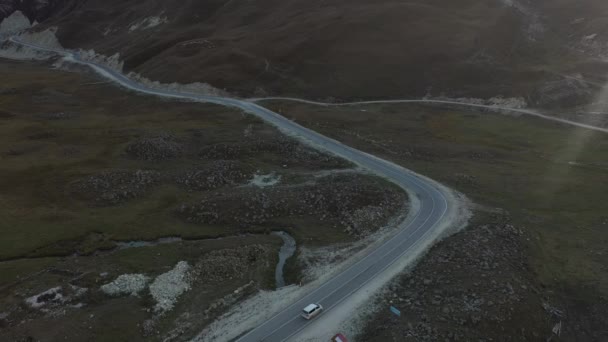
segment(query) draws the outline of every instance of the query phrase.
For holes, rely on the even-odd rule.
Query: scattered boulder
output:
[[[223,160],[217,160],[202,168],[184,173],[176,177],[176,182],[189,190],[206,190],[215,189],[224,186],[232,186],[244,183],[253,174],[253,170],[249,167],[237,161]]]
[[[163,133],[156,136],[141,138],[129,144],[126,149],[127,155],[135,159],[149,161],[160,161],[174,159],[182,155],[184,148],[173,135],[167,133]]]
[[[348,234],[358,237],[364,236],[384,225],[406,202],[405,194],[396,188],[380,184],[370,177],[359,175],[336,174],[319,179],[316,184],[305,183],[296,187],[292,185],[268,187],[264,188],[249,187],[226,193],[216,193],[198,202],[182,204],[175,213],[188,222],[210,224],[219,224],[247,226],[267,223],[278,218],[308,216],[324,221],[333,226],[340,226]]]
[[[523,238],[524,233],[522,229],[511,224],[507,216],[497,215],[492,223],[473,226],[439,243],[421,260],[414,270],[392,283],[387,291],[376,303],[381,307],[395,306],[402,311],[402,317],[396,317],[387,310],[382,310],[373,315],[358,339],[366,341],[399,341],[409,339],[417,341],[473,341],[484,340],[488,341],[539,340],[539,336],[548,336],[551,332],[547,330],[549,318],[546,314],[524,251]],[[400,298],[398,303],[390,303],[391,298]],[[512,336],[514,331],[518,332],[517,337]]]
[[[96,204],[104,206],[120,204],[131,199],[138,198],[154,185],[160,182],[161,176],[159,172],[146,170],[116,170],[103,172],[99,174],[88,176],[70,185],[71,189],[74,194],[83,199]]]
[[[250,156],[259,156],[272,155],[280,157],[281,164],[289,166],[303,166],[311,169],[328,168],[344,168],[350,166],[350,163],[341,158],[318,151],[309,147],[290,137],[278,134],[267,135],[256,133],[251,133],[246,141],[242,142],[220,143],[209,145],[202,148],[199,153],[200,157],[206,159],[237,159]]]
[[[210,252],[204,255],[202,259],[196,264],[193,270],[193,275],[204,280],[206,284],[218,283],[224,281],[242,277],[255,268],[257,263],[261,261],[266,262],[271,259],[270,255],[275,252],[268,248],[260,245],[250,245],[235,249],[223,249]]]

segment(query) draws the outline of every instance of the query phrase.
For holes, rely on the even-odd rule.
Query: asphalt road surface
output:
[[[395,235],[364,257],[262,324],[238,338],[240,342],[259,341],[285,341],[312,323],[300,316],[302,308],[311,303],[321,304],[326,312],[345,300],[368,282],[376,277],[410,250],[417,244],[422,242],[446,218],[449,204],[445,193],[433,182],[397,165],[349,147],[304,127],[251,101],[153,89],[135,82],[117,72],[95,62],[83,61],[77,53],[50,49],[23,42],[15,38],[9,38],[12,42],[38,50],[56,53],[75,63],[87,65],[103,76],[112,80],[122,86],[137,92],[170,98],[185,99],[212,103],[239,108],[261,118],[284,132],[316,147],[349,160],[393,182],[402,188],[417,196],[420,206],[413,219],[401,224]],[[323,312],[316,319],[323,319]]]

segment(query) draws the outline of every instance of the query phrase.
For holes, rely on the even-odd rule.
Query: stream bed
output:
[[[279,251],[279,260],[275,269],[275,276],[276,288],[280,288],[286,286],[284,275],[284,269],[287,259],[293,256],[296,250],[296,242],[294,238],[285,231],[276,231],[271,234],[278,236],[284,241]],[[116,248],[110,251],[110,252],[132,248],[146,247],[150,247],[165,244],[175,243],[183,241],[180,237],[166,237],[151,241],[116,241]]]
[[[118,251],[132,248],[151,247],[166,244],[170,244],[188,241],[219,240],[226,238],[224,237],[212,239],[189,240],[185,240],[180,237],[165,237],[154,240],[143,240],[121,241],[114,241],[115,247],[109,249],[97,250],[91,254],[94,256],[107,255]],[[277,231],[270,233],[277,236],[278,236],[284,241],[279,251],[279,260],[275,269],[275,276],[276,288],[280,288],[285,286],[284,272],[284,268],[287,260],[295,254],[296,248],[296,242],[294,238],[286,232],[282,231]],[[38,259],[35,257],[33,258],[24,258],[0,261],[0,263],[24,259]],[[70,256],[75,258],[80,257],[77,253]]]
[[[276,289],[280,288],[285,286],[284,271],[284,267],[287,260],[288,259],[293,256],[296,250],[296,243],[292,236],[286,232],[282,231],[281,231],[271,233],[278,236],[283,240],[283,244],[279,251],[279,260],[276,266],[275,273]]]

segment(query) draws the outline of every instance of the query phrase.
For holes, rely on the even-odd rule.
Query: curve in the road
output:
[[[300,317],[300,310],[309,303],[320,303],[328,310],[339,304],[400,259],[405,253],[418,251],[417,247],[426,242],[445,226],[449,216],[448,212],[454,209],[456,205],[447,189],[432,181],[400,166],[352,148],[300,125],[268,109],[249,101],[164,90],[153,89],[137,83],[116,71],[95,62],[81,60],[77,53],[40,47],[11,37],[11,42],[42,51],[56,53],[75,63],[89,66],[98,73],[124,87],[142,93],[169,98],[184,99],[212,103],[239,108],[258,117],[275,126],[283,132],[295,136],[313,147],[327,151],[351,161],[391,181],[418,198],[420,206],[413,219],[400,223],[397,233],[368,254],[286,308],[276,315],[238,339],[243,342],[254,341],[285,341],[311,323]]]
[[[444,100],[422,99],[406,99],[384,100],[361,101],[337,103],[332,103],[308,100],[289,97],[265,97],[263,98],[252,98],[247,100],[254,102],[277,100],[282,101],[289,101],[322,106],[354,106],[359,105],[382,104],[418,103],[423,104],[436,104],[453,105],[472,108],[479,108],[508,113],[512,113],[528,115],[564,124],[601,132],[608,133],[608,128],[600,127],[544,114],[533,110],[527,109],[505,107],[494,105],[486,105],[463,102]]]

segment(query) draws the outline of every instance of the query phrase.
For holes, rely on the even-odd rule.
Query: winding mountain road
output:
[[[401,223],[393,236],[368,254],[260,325],[241,336],[238,340],[242,342],[257,341],[285,341],[312,323],[300,317],[301,309],[311,303],[319,303],[328,311],[345,300],[396,262],[406,253],[416,250],[417,245],[427,242],[449,223],[450,215],[457,205],[450,191],[433,181],[397,165],[352,148],[302,126],[280,115],[251,101],[155,89],[144,86],[109,68],[94,62],[82,60],[77,52],[50,49],[25,42],[13,37],[10,42],[34,49],[62,55],[68,61],[88,66],[101,75],[128,89],[138,92],[167,98],[184,99],[235,107],[252,114],[275,126],[288,135],[293,136],[310,145],[351,161],[372,172],[393,182],[416,197],[420,204],[419,209],[411,219]]]

